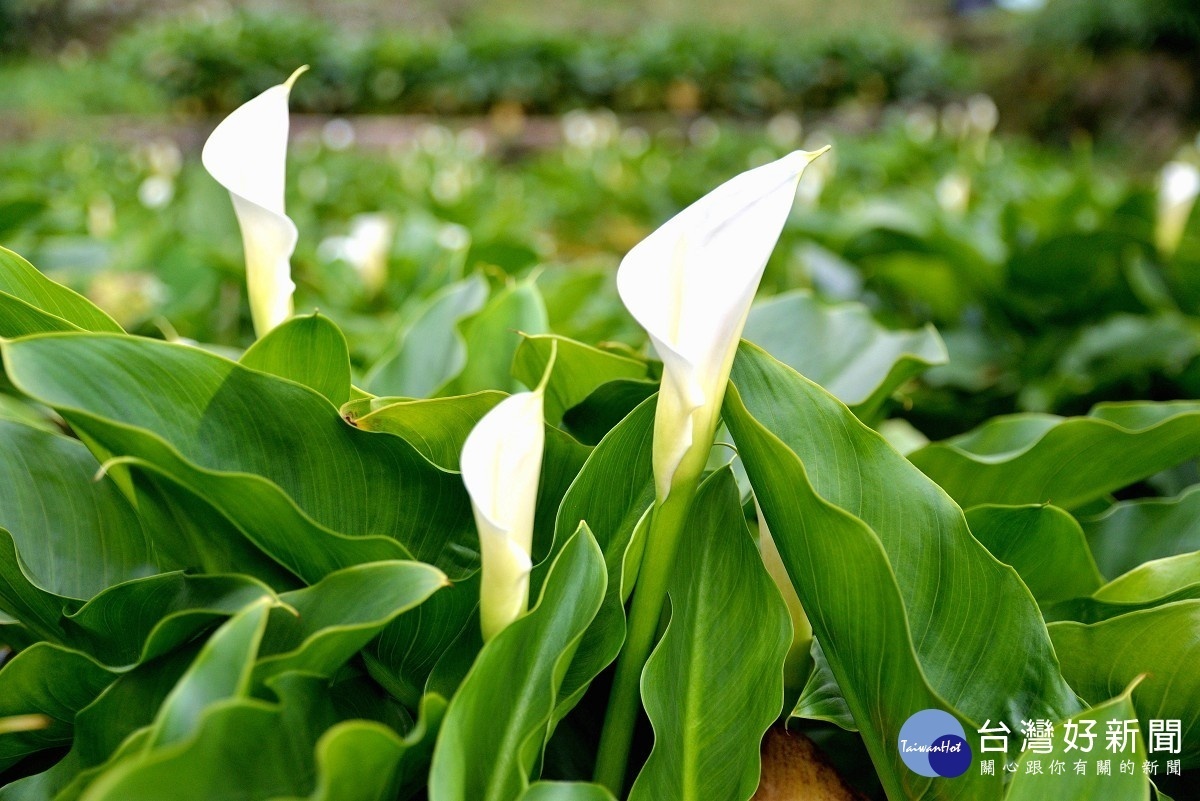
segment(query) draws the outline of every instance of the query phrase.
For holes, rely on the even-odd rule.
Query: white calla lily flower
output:
[[[718,420],[725,387],[740,336],[767,262],[792,207],[799,179],[805,167],[825,150],[813,152],[797,151],[776,161],[738,175],[689,206],[633,248],[622,261],[616,278],[620,297],[635,319],[645,328],[664,367],[654,434],[654,470],[659,501],[667,497],[675,483],[697,479],[704,466]]]
[[[483,638],[489,640],[527,610],[534,518],[544,445],[543,388],[534,391],[517,393],[505,399],[486,414],[473,428],[464,445],[461,456],[462,477],[471,500],[480,540],[482,564],[480,610]]]
[[[1191,163],[1180,161],[1172,161],[1163,166],[1159,181],[1156,235],[1156,243],[1161,253],[1171,255],[1178,246],[1200,191],[1200,169]]]
[[[219,124],[206,141],[202,153],[202,163],[215,180],[229,191],[242,234],[246,264],[248,293],[255,332],[260,337],[292,315],[294,284],[291,277],[290,259],[298,238],[296,226],[284,211],[286,154],[289,126],[288,97],[294,81],[308,67],[301,67],[284,83],[268,89],[234,111]]]

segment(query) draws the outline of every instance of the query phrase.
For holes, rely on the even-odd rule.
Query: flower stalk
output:
[[[597,760],[595,779],[619,796],[623,788],[630,746],[640,707],[639,681],[655,640],[675,558],[720,419],[720,410],[738,342],[767,262],[789,215],[803,169],[822,152],[796,151],[776,161],[738,175],[679,213],[632,249],[621,262],[617,277],[618,291],[626,307],[647,332],[664,368],[657,402],[653,450],[656,501],[630,610],[626,642],[618,661]]]

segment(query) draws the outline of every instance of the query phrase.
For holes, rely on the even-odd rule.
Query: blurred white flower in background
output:
[[[1200,190],[1200,170],[1192,163],[1181,161],[1172,161],[1164,165],[1159,177],[1157,210],[1156,243],[1161,253],[1170,257],[1177,248],[1185,230]]]

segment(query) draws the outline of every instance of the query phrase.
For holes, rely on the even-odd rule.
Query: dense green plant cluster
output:
[[[256,88],[279,79],[297,63],[310,63],[313,72],[296,90],[293,107],[300,112],[485,114],[499,103],[512,103],[536,114],[602,106],[619,111],[700,111],[759,117],[779,110],[828,109],[850,100],[874,104],[945,96],[961,79],[961,67],[938,48],[893,34],[868,31],[825,37],[777,32],[724,31],[712,28],[653,29],[629,35],[472,28],[445,35],[420,35],[391,29],[354,37],[310,17],[239,14],[202,23],[188,17],[138,29],[112,43],[111,55],[91,67],[135,78],[157,89],[163,101],[187,113],[227,112],[255,94]]]
[[[1193,318],[1200,296],[1192,281],[1199,258],[1193,229],[1170,256],[1153,246],[1154,191],[1149,178],[1135,179],[1110,162],[1081,153],[1069,159],[1011,141],[990,140],[968,126],[965,107],[949,107],[940,121],[933,110],[897,116],[878,134],[838,137],[827,167],[818,163],[767,270],[764,294],[808,287],[828,301],[866,300],[886,324],[909,328],[935,322],[955,358],[912,390],[922,399],[906,415],[934,436],[960,432],[991,415],[1014,411],[1082,412],[1098,400],[1195,396],[1200,342]],[[642,337],[623,317],[612,287],[611,266],[640,236],[723,176],[788,148],[797,132],[794,121],[777,121],[769,135],[706,124],[651,133],[618,124],[607,115],[566,117],[563,145],[510,164],[481,150],[479,137],[430,126],[414,146],[387,155],[334,150],[318,141],[300,142],[293,154],[287,207],[302,231],[295,262],[300,304],[336,313],[347,333],[355,366],[367,373],[444,285],[481,268],[520,278],[534,272],[553,330],[588,341],[612,338],[637,346]],[[227,346],[244,346],[248,332],[236,227],[211,179],[167,142],[124,149],[100,144],[66,146],[49,141],[11,150],[0,206],[0,234],[56,276],[106,304],[130,330],[158,335],[164,318],[180,336]],[[395,226],[387,246],[388,278],[380,287],[370,288],[346,257],[345,242],[362,212],[384,212]]]
[[[479,801],[750,800],[773,761],[759,752],[767,731],[806,730],[855,770],[860,788],[877,797],[927,801],[1182,797],[1200,769],[1200,513],[1200,405],[1195,394],[1199,170],[1180,161],[1166,169],[1159,192],[1020,153],[990,138],[996,111],[985,99],[895,119],[889,139],[850,142],[837,165],[827,149],[799,150],[796,120],[779,116],[764,136],[743,139],[707,121],[654,135],[601,114],[565,117],[563,149],[522,166],[491,161],[481,135],[429,126],[414,146],[367,159],[346,150],[354,129],[335,124],[286,163],[288,96],[297,73],[230,114],[203,147],[207,183],[169,142],[120,150],[34,148],[29,163],[60,156],[59,184],[14,183],[0,208],[1,236],[68,267],[93,302],[0,247],[0,801],[216,801]],[[1043,771],[1041,758],[1074,758],[1067,740],[1016,749],[1031,724],[1062,731],[1078,719],[1130,731],[1114,760],[1147,756],[1143,769]],[[928,776],[897,747],[915,710],[943,710],[973,756],[954,776]],[[983,736],[995,722],[1015,736],[989,771]],[[147,261],[117,271],[122,246]],[[237,250],[226,191],[246,247]]]

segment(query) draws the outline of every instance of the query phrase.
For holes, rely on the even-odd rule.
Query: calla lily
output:
[[[461,456],[461,471],[472,505],[480,540],[482,563],[480,610],[483,637],[487,641],[527,610],[534,517],[544,443],[543,412],[543,387],[531,392],[521,392],[508,397],[487,413],[475,426],[465,442]]]
[[[291,277],[290,259],[298,237],[296,226],[284,211],[286,153],[289,125],[288,98],[293,82],[308,67],[301,67],[283,84],[268,89],[233,112],[218,125],[206,142],[202,152],[202,163],[215,180],[229,191],[242,234],[246,262],[248,293],[255,332],[260,337],[292,315],[292,296],[295,286]]]
[[[1181,161],[1172,161],[1165,164],[1160,175],[1158,199],[1158,216],[1156,230],[1156,243],[1161,253],[1171,255],[1178,246],[1200,191],[1200,170],[1193,164]]]
[[[789,214],[805,167],[825,150],[813,152],[799,151],[734,177],[675,216],[628,252],[617,272],[619,296],[635,319],[645,328],[663,365],[654,429],[653,468],[657,495],[631,606],[626,639],[617,665],[597,758],[595,779],[620,797],[639,703],[639,681],[657,632],[674,562],[696,487],[708,459],[736,349],[763,272]]]
[[[820,152],[797,151],[781,159],[738,175],[682,211],[633,248],[622,261],[617,274],[618,294],[635,319],[645,328],[664,366],[654,436],[654,470],[658,497],[661,502],[678,483],[695,480],[704,468],[737,345],[765,267],[791,209],[800,175]]]

